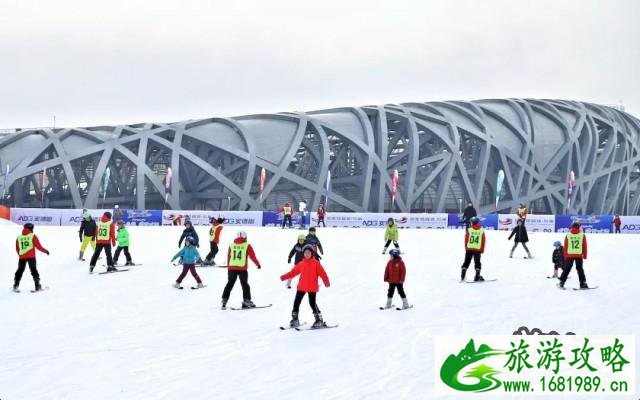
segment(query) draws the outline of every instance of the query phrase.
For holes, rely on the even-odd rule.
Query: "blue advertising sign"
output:
[[[490,214],[486,214],[477,216],[480,218],[481,224],[485,230],[497,230],[498,228],[498,214],[492,213]]]
[[[568,232],[572,223],[577,222],[581,224],[582,228],[585,233],[611,233],[612,231],[613,216],[609,215],[557,215],[555,219],[555,228],[556,232]]]
[[[147,225],[161,225],[162,221],[162,210],[139,210],[135,209],[133,210],[124,210],[124,219],[125,224],[132,225],[140,226]]]
[[[263,217],[262,222],[263,226],[281,226],[284,219],[284,214],[271,211],[263,211]],[[299,214],[295,214],[292,218],[292,227],[300,227],[301,218]],[[305,213],[305,225],[310,226],[311,217],[310,213]]]
[[[448,214],[448,218],[447,227],[449,229],[464,229],[465,225],[461,223],[461,215],[459,214]]]

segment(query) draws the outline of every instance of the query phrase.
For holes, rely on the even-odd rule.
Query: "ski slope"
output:
[[[274,228],[245,228],[263,269],[250,268],[249,279],[255,304],[273,303],[273,308],[245,311],[220,311],[220,296],[226,281],[226,269],[199,267],[198,272],[208,287],[194,292],[187,287],[195,283],[188,274],[182,292],[171,287],[180,271],[169,263],[176,250],[181,227],[130,227],[133,262],[144,264],[125,273],[88,275],[88,262],[76,261],[79,245],[76,227],[36,227],[36,233],[51,255],[38,254],[38,265],[43,285],[52,287],[48,291],[32,294],[33,282],[27,269],[18,294],[10,292],[17,260],[13,245],[19,226],[0,225],[2,265],[0,300],[0,400],[29,399],[421,399],[434,399],[433,335],[462,334],[510,334],[520,326],[581,334],[640,334],[637,247],[637,235],[589,235],[589,257],[584,266],[589,284],[601,287],[591,291],[560,291],[546,276],[552,274],[551,246],[562,234],[530,233],[530,248],[536,259],[523,260],[524,250],[519,247],[513,260],[507,257],[511,246],[507,232],[487,232],[487,250],[482,260],[484,277],[499,281],[481,284],[458,283],[462,255],[463,230],[400,230],[400,243],[408,270],[405,291],[414,308],[406,311],[379,311],[385,301],[387,287],[382,278],[388,256],[382,256],[383,230],[320,228],[318,234],[327,253],[322,262],[331,278],[331,287],[321,289],[317,301],[327,323],[340,323],[340,328],[321,331],[281,331],[277,328],[289,322],[294,293],[278,280],[290,267],[285,260],[300,231]],[[226,226],[222,234],[223,254],[238,229]],[[314,321],[305,297],[301,307],[301,321]],[[229,305],[240,305],[241,289],[237,281]],[[578,285],[575,269],[566,287]],[[207,237],[207,227],[198,227],[201,240]],[[396,296],[393,304],[402,304]]]

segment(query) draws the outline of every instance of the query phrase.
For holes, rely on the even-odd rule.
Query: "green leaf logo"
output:
[[[504,354],[504,351],[492,349],[488,346],[484,344],[480,345],[476,351],[473,339],[470,339],[466,347],[459,352],[457,356],[452,354],[447,357],[440,370],[440,376],[443,382],[452,388],[460,391],[471,392],[484,392],[496,389],[501,386],[501,381],[494,377],[501,372],[487,365],[483,364],[478,365],[464,375],[465,378],[476,378],[478,381],[472,384],[464,384],[459,381],[459,375],[464,368],[481,360],[489,357]]]

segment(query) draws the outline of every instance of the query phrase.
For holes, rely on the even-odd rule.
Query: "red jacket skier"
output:
[[[25,269],[28,264],[35,286],[35,291],[43,290],[40,284],[40,278],[36,264],[36,255],[35,248],[49,256],[49,251],[43,247],[41,245],[37,237],[33,232],[35,226],[31,223],[26,223],[21,235],[18,236],[16,240],[16,252],[19,256],[18,267],[15,273],[13,291],[15,292],[19,292],[19,284]]]
[[[282,281],[293,278],[298,275],[300,276],[292,312],[292,319],[290,322],[290,327],[294,328],[300,325],[298,317],[300,304],[305,294],[308,294],[309,303],[313,313],[315,320],[312,328],[322,328],[326,326],[323,320],[321,312],[316,303],[316,295],[319,289],[318,278],[321,278],[326,288],[330,286],[329,279],[324,269],[320,263],[314,256],[314,250],[312,246],[307,244],[303,248],[303,259],[293,267],[291,271],[279,277]]]
[[[568,253],[569,245],[569,235],[565,236],[564,243],[564,260],[571,259],[587,259],[587,242],[586,235],[583,234],[581,238],[582,244],[582,248],[580,254],[572,254]],[[571,234],[576,235],[580,234],[581,230],[580,225],[576,223],[574,223],[571,228],[570,231]]]
[[[486,243],[484,230],[482,230],[480,242],[480,247],[479,249],[475,246],[470,245],[469,239],[470,235],[468,229],[465,235],[465,247],[466,251],[480,253],[484,253],[485,241]],[[480,220],[476,217],[475,223],[473,223],[469,229],[473,229],[477,231],[481,229]]]
[[[232,246],[230,246],[228,250],[227,261],[228,269],[238,271],[246,271],[248,267],[248,259],[251,259],[254,264],[255,264],[259,270],[261,267],[260,263],[256,257],[254,250],[250,244],[247,244],[246,253],[246,257],[244,258],[244,262],[242,266],[232,266],[231,264]],[[247,242],[246,237],[237,237],[233,243],[239,245]]]
[[[477,216],[470,219],[471,225],[467,230],[465,234],[465,258],[461,268],[461,281],[464,281],[466,276],[466,272],[472,260],[474,261],[475,274],[474,281],[484,281],[484,278],[480,275],[481,267],[481,256],[484,251],[486,240],[484,230],[480,224],[480,220]]]
[[[252,301],[250,287],[248,283],[248,259],[251,259],[258,269],[262,268],[251,245],[247,241],[247,233],[243,231],[239,231],[235,240],[229,247],[227,258],[228,272],[227,270],[228,281],[223,291],[222,298],[222,309],[225,309],[235,282],[239,277],[243,293],[243,299],[242,308],[252,308],[256,307]]]
[[[112,222],[109,226],[109,238],[105,240],[106,239],[101,240],[99,234],[97,237],[96,243],[99,244],[115,246],[116,244],[115,227],[113,223]],[[103,223],[108,223],[111,221],[111,217],[110,213],[107,212],[102,216],[101,221]]]
[[[396,258],[392,257],[388,262],[385,269],[384,278],[384,282],[395,284],[400,284],[404,283],[406,274],[406,270],[405,265],[401,257]]]
[[[564,256],[565,262],[563,271],[560,277],[560,282],[558,283],[558,287],[563,288],[574,263],[575,263],[578,274],[581,289],[588,289],[586,278],[583,267],[583,263],[587,258],[587,241],[586,236],[582,230],[580,223],[574,222],[571,227],[570,232],[566,234],[564,242]]]

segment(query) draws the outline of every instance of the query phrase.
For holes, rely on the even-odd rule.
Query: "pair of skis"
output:
[[[40,290],[36,290],[34,289],[30,290],[30,293],[35,293],[42,292],[49,289],[49,286],[44,286],[43,288],[42,286]],[[14,290],[12,287],[12,291],[15,293],[21,293],[21,291],[20,289]]]
[[[190,289],[194,290],[203,289],[207,287],[208,285],[205,284],[204,286],[200,287],[195,286],[191,286]],[[176,289],[182,290],[185,288],[182,286],[177,287]]]
[[[393,310],[395,307],[395,310],[400,311],[407,310],[413,308],[413,305],[409,305],[411,306],[405,308],[401,307],[397,307],[394,305],[392,305],[392,306],[388,308],[386,307],[379,307],[380,310]]]
[[[297,331],[308,330],[319,330],[324,329],[337,328],[339,325],[327,325],[326,323],[321,327],[302,327],[307,325],[306,321],[301,323],[295,327],[285,326],[280,326],[280,330],[286,330],[293,329]],[[265,305],[252,307],[239,307],[241,308],[233,307],[229,307],[230,310],[239,311],[266,308],[272,307],[272,304]]]

